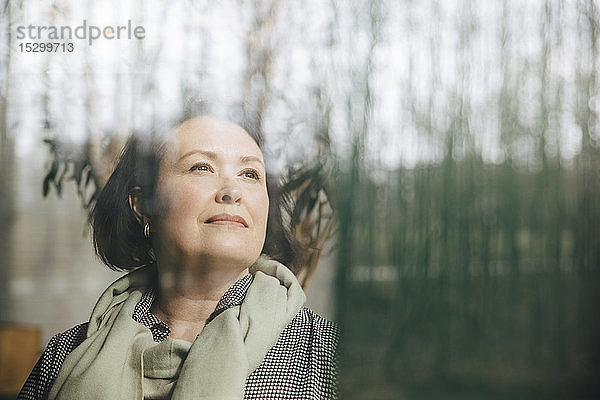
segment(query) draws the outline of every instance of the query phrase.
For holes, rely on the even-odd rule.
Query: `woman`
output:
[[[335,326],[303,306],[305,296],[293,273],[275,259],[293,261],[293,243],[283,228],[278,200],[268,198],[267,180],[259,133],[249,118],[208,108],[185,118],[162,139],[143,140],[134,137],[129,140],[113,173],[98,197],[90,216],[96,253],[110,268],[133,271],[116,281],[101,295],[88,322],[53,337],[21,391],[18,399],[241,399],[317,399],[335,397]]]

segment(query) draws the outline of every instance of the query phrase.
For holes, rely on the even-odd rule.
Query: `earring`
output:
[[[144,235],[145,237],[150,238],[150,225],[147,221],[144,226],[144,231],[143,229]]]

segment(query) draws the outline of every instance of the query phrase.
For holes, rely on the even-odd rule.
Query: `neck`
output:
[[[197,334],[201,332],[209,317],[216,307],[220,299],[229,287],[248,273],[248,267],[240,266],[236,268],[231,265],[216,267],[210,264],[194,263],[170,263],[159,259],[158,263],[158,286],[157,297],[152,307],[152,311],[158,318],[169,326],[171,331],[170,337],[193,341]]]

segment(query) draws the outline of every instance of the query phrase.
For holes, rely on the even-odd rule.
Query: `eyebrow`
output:
[[[218,154],[215,152],[203,150],[193,150],[186,153],[179,158],[178,162],[192,155],[196,154],[200,154],[205,156],[212,160],[218,159]],[[259,157],[251,155],[240,156],[240,160],[242,163],[253,162],[257,162],[261,164],[264,169],[264,163]]]
[[[249,156],[244,156],[240,157],[240,161],[242,161],[242,163],[253,162],[257,162],[264,166],[264,164],[262,160],[256,156],[247,155]]]

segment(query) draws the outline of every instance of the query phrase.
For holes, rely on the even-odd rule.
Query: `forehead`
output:
[[[197,116],[183,122],[175,128],[170,136],[170,144],[168,152],[175,156],[184,154],[190,151],[197,150],[205,150],[235,154],[240,153],[244,153],[241,155],[253,155],[263,159],[262,153],[258,145],[246,130],[233,122],[222,120],[208,116]]]

